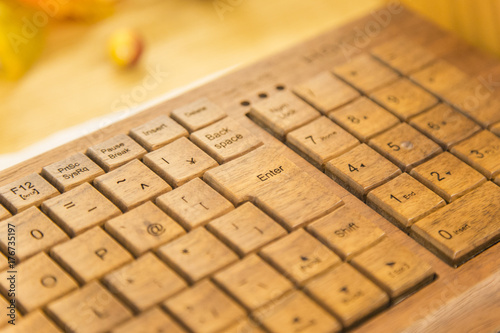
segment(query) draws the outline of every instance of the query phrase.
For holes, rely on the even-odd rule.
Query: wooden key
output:
[[[419,69],[435,60],[435,56],[428,50],[413,42],[406,36],[402,37],[394,37],[387,41],[371,49],[371,54],[380,60],[404,75],[407,75]]]
[[[207,229],[214,234],[242,257],[259,249],[270,242],[287,234],[286,230],[274,221],[251,203],[247,202],[230,212],[214,220],[207,225]]]
[[[492,87],[484,85],[484,78],[479,79],[475,78],[470,78],[469,80],[461,83],[445,93],[444,94],[443,99],[465,114],[479,123],[484,127],[488,127],[496,122],[500,121],[500,97],[492,95]]]
[[[385,292],[351,266],[348,264],[342,264],[309,282],[305,287],[305,291],[315,300],[322,305],[337,317],[341,322],[344,327],[348,327],[379,311],[388,305],[389,298]]]
[[[185,333],[186,331],[181,328],[180,325],[175,322],[163,311],[156,307],[155,307],[129,320],[111,331],[111,333],[135,333],[139,332],[174,333]]]
[[[69,239],[69,237],[54,223],[36,207],[31,208],[2,222],[2,227],[0,230],[0,245],[2,252],[8,254],[8,229],[13,227],[16,235],[16,247],[14,257],[18,262],[26,259],[42,251],[46,251],[50,248]]]
[[[441,145],[444,149],[448,149],[452,145],[469,137],[481,129],[480,126],[459,112],[455,110],[446,104],[438,104],[438,105],[423,113],[411,119],[410,124],[414,126],[420,131]]]
[[[103,279],[103,283],[115,294],[119,295],[125,302],[130,307],[137,312],[142,312],[159,303],[183,289],[187,287],[187,283],[153,254],[149,252],[140,258],[121,268],[106,275]]]
[[[162,115],[142,125],[131,130],[129,134],[136,141],[149,151],[152,151],[162,147],[171,142],[182,137],[188,136],[187,130],[170,118],[164,115]]]
[[[15,283],[17,288],[14,299],[18,308],[24,313],[31,312],[68,293],[73,290],[78,288],[78,284],[64,271],[45,253],[41,252],[18,265]],[[8,279],[11,275],[10,271],[6,271],[1,274],[0,287],[4,294],[8,294],[12,282]]]
[[[73,237],[97,225],[101,225],[107,220],[121,214],[120,210],[98,191],[88,183],[84,183],[78,187],[50,200],[46,201],[42,204],[43,211],[67,233]]]
[[[17,214],[27,209],[32,206],[39,206],[42,202],[59,194],[57,190],[38,174],[32,174],[19,180],[13,182],[0,188],[0,203],[4,205],[12,214]]]
[[[14,325],[9,325],[1,330],[2,333],[28,333],[32,332],[43,333],[62,333],[63,331],[49,319],[47,317],[40,309],[31,313],[24,317],[18,322]]]
[[[341,259],[319,241],[302,229],[299,229],[285,237],[265,247],[260,251],[260,255],[274,266],[297,285],[303,285],[307,280],[331,267],[340,264]]]
[[[414,168],[410,173],[414,177],[428,187],[445,199],[447,202],[451,202],[468,192],[478,187],[486,181],[485,177],[477,171],[450,153],[446,152],[437,156],[421,165]]]
[[[362,200],[369,191],[376,187],[401,174],[401,170],[395,165],[365,144],[362,144],[340,156],[326,163],[326,174],[352,193]]]
[[[218,106],[206,98],[202,98],[194,102],[172,111],[171,117],[191,132],[195,131],[218,121],[227,116],[226,113]]]
[[[490,131],[498,136],[500,136],[500,122],[499,122],[495,124],[490,127]]]
[[[165,260],[169,265],[175,268],[178,273],[191,283],[194,283],[238,260],[238,256],[204,228],[197,228],[185,235],[159,248],[157,252],[161,259]]]
[[[8,218],[12,216],[10,212],[5,208],[1,205],[0,206],[0,221],[1,221]]]
[[[367,198],[367,204],[404,231],[405,229],[409,227],[418,220],[444,206],[445,202],[443,199],[406,173],[405,173],[368,193]]]
[[[425,262],[417,255],[411,252],[406,248],[397,244],[389,238],[386,238],[373,247],[355,257],[352,261],[352,265],[372,280],[388,293],[392,301],[396,302],[430,282],[434,279],[434,272],[431,266]]]
[[[377,90],[371,93],[370,97],[402,120],[405,120],[426,110],[438,103],[437,98],[405,78],[400,78],[392,83]]]
[[[0,272],[6,270],[6,269],[15,267],[15,263],[11,260],[9,263],[9,260],[4,254],[0,253]],[[1,316],[1,311],[0,314]],[[1,328],[1,323],[0,326]],[[1,310],[1,306],[0,308]]]
[[[266,331],[264,331],[256,324],[249,319],[247,318],[241,320],[233,325],[219,332],[220,333],[263,333]]]
[[[62,193],[74,188],[84,183],[89,183],[93,181],[93,179],[105,173],[99,166],[88,157],[82,153],[77,153],[61,161],[52,164],[43,168],[41,174],[50,182]]]
[[[245,154],[250,151],[262,145],[262,141],[255,136],[237,122],[231,118],[226,118],[203,129],[197,131],[191,134],[190,139],[210,155],[221,164]]]
[[[253,120],[279,139],[284,140],[287,133],[306,124],[319,117],[320,113],[289,91],[283,91],[253,105],[248,115]]]
[[[348,206],[344,206],[311,224],[307,228],[307,230],[338,254],[344,260],[351,260],[354,256],[372,246],[381,239],[386,234],[377,225],[370,221],[366,214],[360,214],[359,209],[355,209]],[[375,218],[375,213],[370,211],[372,217]]]
[[[193,332],[198,333],[215,333],[229,326],[245,317],[245,311],[229,297],[207,280],[205,280],[171,298],[162,304],[171,313],[177,317],[181,322]]]
[[[338,321],[312,300],[299,291],[295,291],[274,302],[253,314],[253,315],[268,331],[276,333],[329,333],[340,332],[342,327]]]
[[[142,158],[147,151],[136,142],[126,135],[120,134],[104,142],[87,149],[87,155],[107,172],[115,169],[133,160]]]
[[[131,318],[132,313],[109,292],[97,282],[94,281],[88,284],[66,296],[52,303],[47,306],[47,312],[65,331],[81,333],[104,332],[109,331],[117,325]]]
[[[494,182],[500,186],[500,176],[497,176],[494,180]]]
[[[75,277],[80,284],[88,283],[89,281],[100,278],[107,273],[134,259],[131,255],[105,232],[99,227],[95,227],[62,244],[56,246],[51,249],[50,254],[55,260]]]
[[[286,139],[287,143],[298,153],[318,168],[323,169],[326,161],[340,155],[358,145],[359,141],[353,136],[326,117],[320,117],[310,123],[287,134]]]
[[[160,209],[151,202],[148,202],[124,214],[105,223],[105,230],[109,233],[116,239],[136,257],[138,257],[148,251],[155,249],[161,245],[186,233],[184,229]]]
[[[431,63],[420,70],[410,75],[410,79],[418,84],[427,90],[440,97],[443,97],[443,94],[455,87],[457,85],[469,79],[468,75],[454,66],[444,60],[440,59]]]
[[[328,114],[329,117],[364,143],[366,142],[371,138],[400,123],[398,118],[369,99],[365,97],[361,97],[352,102]]]
[[[11,303],[11,301],[7,301],[5,298],[0,295],[0,316],[5,319],[0,322],[0,332],[13,332],[12,328],[4,328],[5,326],[9,326],[14,328],[20,326],[18,321],[22,318],[21,314],[17,310],[15,304]]]
[[[225,198],[199,178],[195,178],[186,184],[178,188],[173,191],[159,197],[156,201],[157,205],[182,225],[185,229],[189,230],[207,223],[211,220],[229,212],[235,207]]]
[[[94,186],[105,195],[123,211],[125,212],[159,196],[173,189],[166,182],[138,160],[133,160],[127,164],[113,171],[99,177],[94,180]]]
[[[241,303],[249,310],[252,311],[280,297],[293,288],[293,284],[264,261],[253,253],[252,255],[246,257],[241,261],[218,273],[213,277],[214,281]]]
[[[396,72],[368,54],[360,54],[344,64],[334,67],[333,72],[344,80],[365,93],[369,92],[395,81],[399,76]]]
[[[465,140],[451,148],[452,153],[473,167],[484,175],[490,180],[500,173],[500,138],[486,130],[484,130]]]
[[[384,133],[373,138],[369,141],[369,145],[394,163],[404,171],[409,171],[415,166],[422,163],[443,151],[440,146],[428,138],[406,123],[402,123]]]
[[[318,110],[325,114],[347,103],[360,96],[359,92],[341,80],[337,78],[331,73],[327,71],[323,71],[306,81],[293,88],[293,92],[302,98]]]
[[[149,153],[144,157],[143,162],[164,179],[173,187],[177,187],[182,185],[194,178],[203,176],[206,171],[218,165],[217,162],[190,141],[186,138],[181,138],[154,152]]]
[[[220,193],[236,204],[252,200],[261,209],[286,228],[292,230],[316,219],[334,210],[343,204],[342,200],[319,182],[273,149],[263,147],[205,173],[204,179]],[[300,193],[297,192],[297,187],[301,189]]]
[[[411,230],[412,236],[423,244],[452,266],[458,266],[491,245],[496,243],[500,238],[500,187],[491,182],[487,182],[474,191],[460,198],[438,211],[432,214],[413,225]]]

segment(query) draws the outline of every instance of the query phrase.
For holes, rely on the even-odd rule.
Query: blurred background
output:
[[[62,130],[105,115],[119,114],[124,115],[138,106],[193,82],[235,66],[252,62],[327,30],[369,13],[386,4],[387,0],[318,0],[314,1],[292,0],[101,0],[0,0],[0,162],[4,161],[3,167],[21,156],[16,153]],[[500,0],[400,0],[404,4],[486,51],[500,56]],[[31,150],[39,153],[46,148],[36,144]],[[62,144],[60,136],[52,136],[56,144]],[[147,89],[139,89],[147,84]]]

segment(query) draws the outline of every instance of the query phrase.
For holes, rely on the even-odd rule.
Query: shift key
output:
[[[500,187],[491,182],[487,182],[475,190],[414,224],[411,228],[411,232],[415,239],[427,246],[445,261],[455,267],[463,263],[500,239]]]

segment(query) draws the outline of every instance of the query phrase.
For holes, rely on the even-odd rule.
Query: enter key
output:
[[[242,157],[215,168],[206,172],[203,179],[236,205],[246,201],[251,201],[289,230],[293,230],[305,224],[323,216],[341,206],[343,201],[322,184],[273,149],[262,147]]]
[[[487,182],[474,191],[460,198],[434,213],[415,223],[411,228],[412,236],[422,243],[452,266],[457,266],[463,263],[486,248],[497,242],[500,238],[500,187],[491,182]]]

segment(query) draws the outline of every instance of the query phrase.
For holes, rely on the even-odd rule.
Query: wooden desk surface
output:
[[[221,18],[215,9],[212,0],[177,0],[173,1],[147,0],[135,1],[125,0],[120,3],[114,16],[91,25],[79,23],[58,23],[50,26],[46,48],[41,58],[26,76],[14,83],[0,82],[0,154],[16,151],[36,142],[55,132],[93,118],[140,104],[219,70],[241,63],[252,62],[328,29],[368,13],[382,4],[383,0],[362,0],[354,2],[347,0],[330,1],[326,0],[310,2],[299,0],[242,0]],[[119,70],[107,59],[106,48],[107,37],[116,29],[122,27],[135,27],[145,36],[147,50],[139,67],[129,71]],[[145,77],[149,80],[156,78],[158,83],[145,90],[141,89]]]

